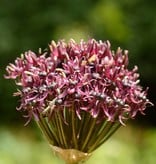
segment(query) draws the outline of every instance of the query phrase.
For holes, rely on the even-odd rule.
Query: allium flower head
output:
[[[7,68],[8,75],[7,78],[16,79],[16,84],[22,88],[15,95],[21,96],[21,104],[20,109],[25,109],[30,117],[34,116],[38,120],[38,114],[49,112],[52,114],[54,110],[59,110],[63,111],[66,106],[70,109],[73,105],[77,115],[81,120],[81,111],[86,111],[93,117],[99,120],[106,119],[110,121],[115,121],[119,120],[123,124],[124,119],[133,118],[139,110],[142,114],[143,112],[149,102],[149,101],[146,97],[146,93],[139,84],[137,69],[136,65],[133,70],[127,70],[128,60],[127,51],[122,52],[120,48],[115,52],[111,51],[109,42],[95,41],[93,38],[86,43],[82,40],[79,45],[72,39],[67,45],[63,40],[57,43],[53,42],[49,45],[50,51],[40,55],[30,51],[26,52],[21,57],[16,59],[15,64],[10,64]]]
[[[137,65],[131,70],[128,69],[128,50],[122,51],[119,47],[116,52],[112,51],[109,41],[103,42],[92,39],[87,42],[82,41],[79,44],[72,40],[67,43],[63,41],[56,43],[53,40],[49,46],[49,50],[45,52],[37,54],[31,51],[26,52],[15,60],[15,64],[9,64],[6,69],[8,74],[5,78],[15,79],[16,83],[19,87],[18,92],[14,94],[21,97],[21,106],[17,109],[26,111],[29,119],[33,118],[40,123],[41,118],[46,120],[47,124],[51,122],[50,128],[52,128],[51,136],[53,139],[53,145],[65,148],[72,148],[87,152],[91,152],[107,138],[114,130],[104,139],[102,139],[105,135],[103,134],[100,141],[98,138],[105,129],[105,124],[109,123],[109,129],[117,124],[119,126],[125,123],[125,121],[136,116],[137,112],[143,113],[147,105],[152,103],[146,98],[147,90],[143,90],[139,83],[139,75],[137,72]],[[84,128],[92,129],[87,132],[86,140],[82,143],[84,132]],[[96,143],[96,147],[93,143],[96,142],[90,137],[96,138],[99,142]],[[62,141],[58,140],[56,135],[62,136]],[[61,128],[60,132],[56,132],[56,127]],[[71,132],[69,128],[71,123]],[[93,135],[92,131],[97,134]],[[96,127],[98,131],[95,132]]]

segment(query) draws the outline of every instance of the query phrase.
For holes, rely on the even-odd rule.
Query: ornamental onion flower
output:
[[[58,44],[52,41],[47,51],[36,53],[28,51],[21,55],[21,57],[16,59],[14,64],[9,64],[6,69],[8,74],[5,78],[15,80],[18,89],[14,96],[19,96],[21,103],[17,110],[25,111],[28,118],[28,123],[32,118],[36,121],[54,151],[58,153],[68,163],[77,163],[88,157],[88,156],[109,138],[120,126],[125,124],[127,120],[135,117],[138,112],[144,113],[146,106],[152,104],[147,98],[147,89],[143,90],[139,83],[139,75],[137,72],[138,69],[136,65],[132,70],[128,70],[128,50],[122,51],[119,47],[116,52],[112,51],[109,41],[104,42],[92,39],[87,42],[81,41],[78,43],[71,39],[67,44],[65,41],[58,41]]]

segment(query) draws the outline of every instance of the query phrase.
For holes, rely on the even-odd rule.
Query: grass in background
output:
[[[117,133],[102,146],[97,150],[93,154],[90,158],[85,164],[96,164],[94,163],[101,164],[124,164],[122,163],[131,164],[155,164],[156,158],[156,129],[146,129],[130,127],[122,127]],[[0,127],[0,164],[36,164],[34,163],[41,164],[63,164],[63,160],[59,159],[53,154],[45,140],[41,139],[42,137],[33,131],[32,131],[27,127],[18,128],[14,129],[6,127]]]

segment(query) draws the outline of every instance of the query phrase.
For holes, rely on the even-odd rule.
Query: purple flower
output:
[[[152,104],[147,98],[147,89],[143,90],[139,83],[139,75],[137,72],[137,65],[131,70],[128,69],[128,50],[122,51],[119,47],[116,52],[111,50],[109,41],[103,42],[92,39],[87,42],[82,41],[77,44],[73,39],[68,42],[60,41],[56,44],[53,40],[49,46],[49,50],[43,53],[39,53],[37,54],[31,51],[26,52],[16,59],[14,64],[9,64],[6,69],[8,73],[5,77],[8,79],[14,79],[19,90],[13,95],[21,97],[21,104],[18,109],[27,112],[28,122],[33,118],[34,118],[55,152],[59,153],[67,163],[75,163],[82,160],[107,140],[120,126],[125,124],[126,120],[135,117],[138,112],[144,113],[146,106]]]
[[[6,69],[8,74],[5,78],[15,79],[18,86],[20,86],[20,90],[14,94],[21,97],[21,105],[18,110],[26,110],[30,119],[33,115],[37,120],[39,114],[48,112],[52,114],[54,110],[59,110],[63,111],[65,107],[71,108],[73,106],[79,119],[81,119],[81,111],[87,111],[93,118],[97,118],[101,121],[106,119],[113,122],[119,120],[123,125],[125,120],[135,117],[138,111],[142,113],[146,109],[147,104],[151,104],[146,97],[147,93],[147,89],[145,92],[139,84],[139,75],[137,72],[137,66],[135,66],[133,70],[128,70],[128,51],[123,51],[119,48],[115,53],[111,50],[109,42],[96,41],[92,39],[87,42],[81,41],[79,44],[72,40],[68,43],[60,41],[56,44],[53,40],[49,47],[49,51],[42,54],[36,54],[31,51],[25,52],[25,54],[15,60],[15,64],[10,64]]]

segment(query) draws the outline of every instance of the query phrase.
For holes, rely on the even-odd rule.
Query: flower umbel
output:
[[[152,103],[146,98],[147,90],[143,90],[139,83],[139,75],[137,72],[137,65],[132,70],[128,70],[128,50],[122,51],[119,47],[116,52],[111,50],[109,41],[103,42],[92,39],[87,42],[81,41],[79,44],[72,40],[67,43],[63,41],[56,43],[53,40],[49,46],[49,50],[45,52],[37,54],[31,51],[26,52],[16,59],[14,64],[9,64],[6,69],[8,73],[7,78],[15,80],[19,90],[13,95],[21,97],[21,106],[17,109],[26,111],[29,121],[34,118],[52,146],[65,149],[77,150],[86,153],[91,153],[109,138],[121,125],[124,125],[127,120],[136,116],[137,112],[143,113],[147,105]]]

